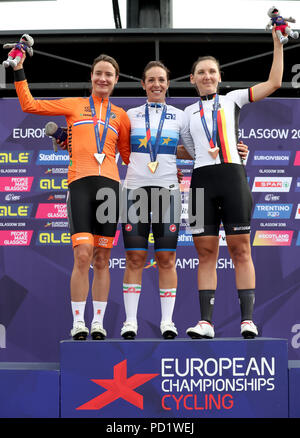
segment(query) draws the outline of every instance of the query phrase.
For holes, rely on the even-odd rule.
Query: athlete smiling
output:
[[[68,196],[67,200],[69,224],[72,238],[74,257],[74,264],[71,277],[71,302],[73,317],[72,337],[76,340],[85,340],[90,330],[85,325],[84,311],[89,290],[89,275],[90,265],[93,265],[93,279],[92,290],[94,315],[91,327],[92,339],[104,339],[107,331],[102,327],[110,286],[109,260],[118,221],[119,199],[119,174],[116,162],[116,150],[118,149],[124,162],[128,165],[130,152],[130,122],[124,110],[110,103],[109,98],[118,80],[119,66],[114,59],[106,55],[101,55],[94,60],[91,71],[92,95],[88,98],[68,98],[49,100],[35,100],[30,93],[23,68],[26,53],[15,69],[15,85],[22,109],[25,112],[43,115],[65,115],[68,128],[68,150],[70,157],[68,173]],[[101,202],[95,199],[99,189],[109,189],[115,193],[114,199],[116,214],[114,218],[102,223],[96,219],[96,212]]]
[[[189,122],[190,131],[194,141],[195,149],[189,151],[195,160],[191,183],[192,196],[190,198],[192,213],[197,207],[194,195],[198,188],[204,188],[204,228],[193,227],[192,233],[199,260],[198,273],[198,284],[201,319],[196,326],[187,329],[187,334],[193,338],[214,338],[214,330],[212,319],[215,292],[217,285],[216,267],[219,249],[219,228],[222,220],[225,229],[227,246],[235,267],[236,283],[241,309],[241,334],[246,338],[254,338],[258,333],[257,328],[252,320],[255,294],[255,272],[251,255],[250,234],[250,223],[252,204],[252,196],[248,185],[244,167],[236,150],[239,112],[243,105],[260,100],[268,96],[281,86],[283,70],[283,50],[273,29],[273,40],[274,48],[273,61],[268,80],[245,90],[235,90],[224,96],[216,94],[221,80],[219,64],[215,58],[208,56],[200,58],[194,63],[190,78],[200,96],[199,101],[185,109]]]

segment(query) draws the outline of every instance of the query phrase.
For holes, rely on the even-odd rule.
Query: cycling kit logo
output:
[[[160,374],[135,374],[130,377],[127,377],[127,360],[123,360],[113,367],[113,379],[91,379],[91,381],[106,389],[105,392],[83,404],[76,408],[78,410],[99,410],[118,399],[122,399],[135,406],[143,410],[143,396],[134,390],[159,375]]]

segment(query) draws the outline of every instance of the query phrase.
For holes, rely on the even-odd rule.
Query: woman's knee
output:
[[[235,266],[243,264],[246,264],[252,261],[251,248],[251,246],[249,240],[244,238],[238,239],[238,238],[233,241],[227,240],[228,248],[231,257]]]
[[[93,251],[93,247],[90,245],[79,245],[74,248],[74,263],[77,268],[82,269],[88,269],[91,263],[92,259]]]
[[[101,270],[108,269],[109,267],[110,253],[110,249],[104,248],[97,248],[94,250],[93,263],[93,269],[96,270]]]
[[[176,253],[174,252],[167,252],[169,253],[161,252],[157,252],[155,258],[159,269],[164,269],[168,270],[176,268],[175,267]]]
[[[144,268],[147,258],[147,252],[145,251],[138,251],[140,252],[134,251],[127,251],[126,256],[126,267],[132,270],[139,270]]]

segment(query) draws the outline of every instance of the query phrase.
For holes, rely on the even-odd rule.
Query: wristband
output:
[[[14,70],[14,78],[15,82],[26,80],[24,69],[19,69],[21,70]]]

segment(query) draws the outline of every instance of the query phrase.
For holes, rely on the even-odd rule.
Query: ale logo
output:
[[[123,360],[114,366],[113,371],[113,379],[91,379],[91,381],[105,388],[105,392],[76,408],[78,410],[99,410],[120,398],[125,400],[129,403],[143,410],[143,396],[134,390],[160,374],[135,374],[131,377],[127,377],[127,360]]]

